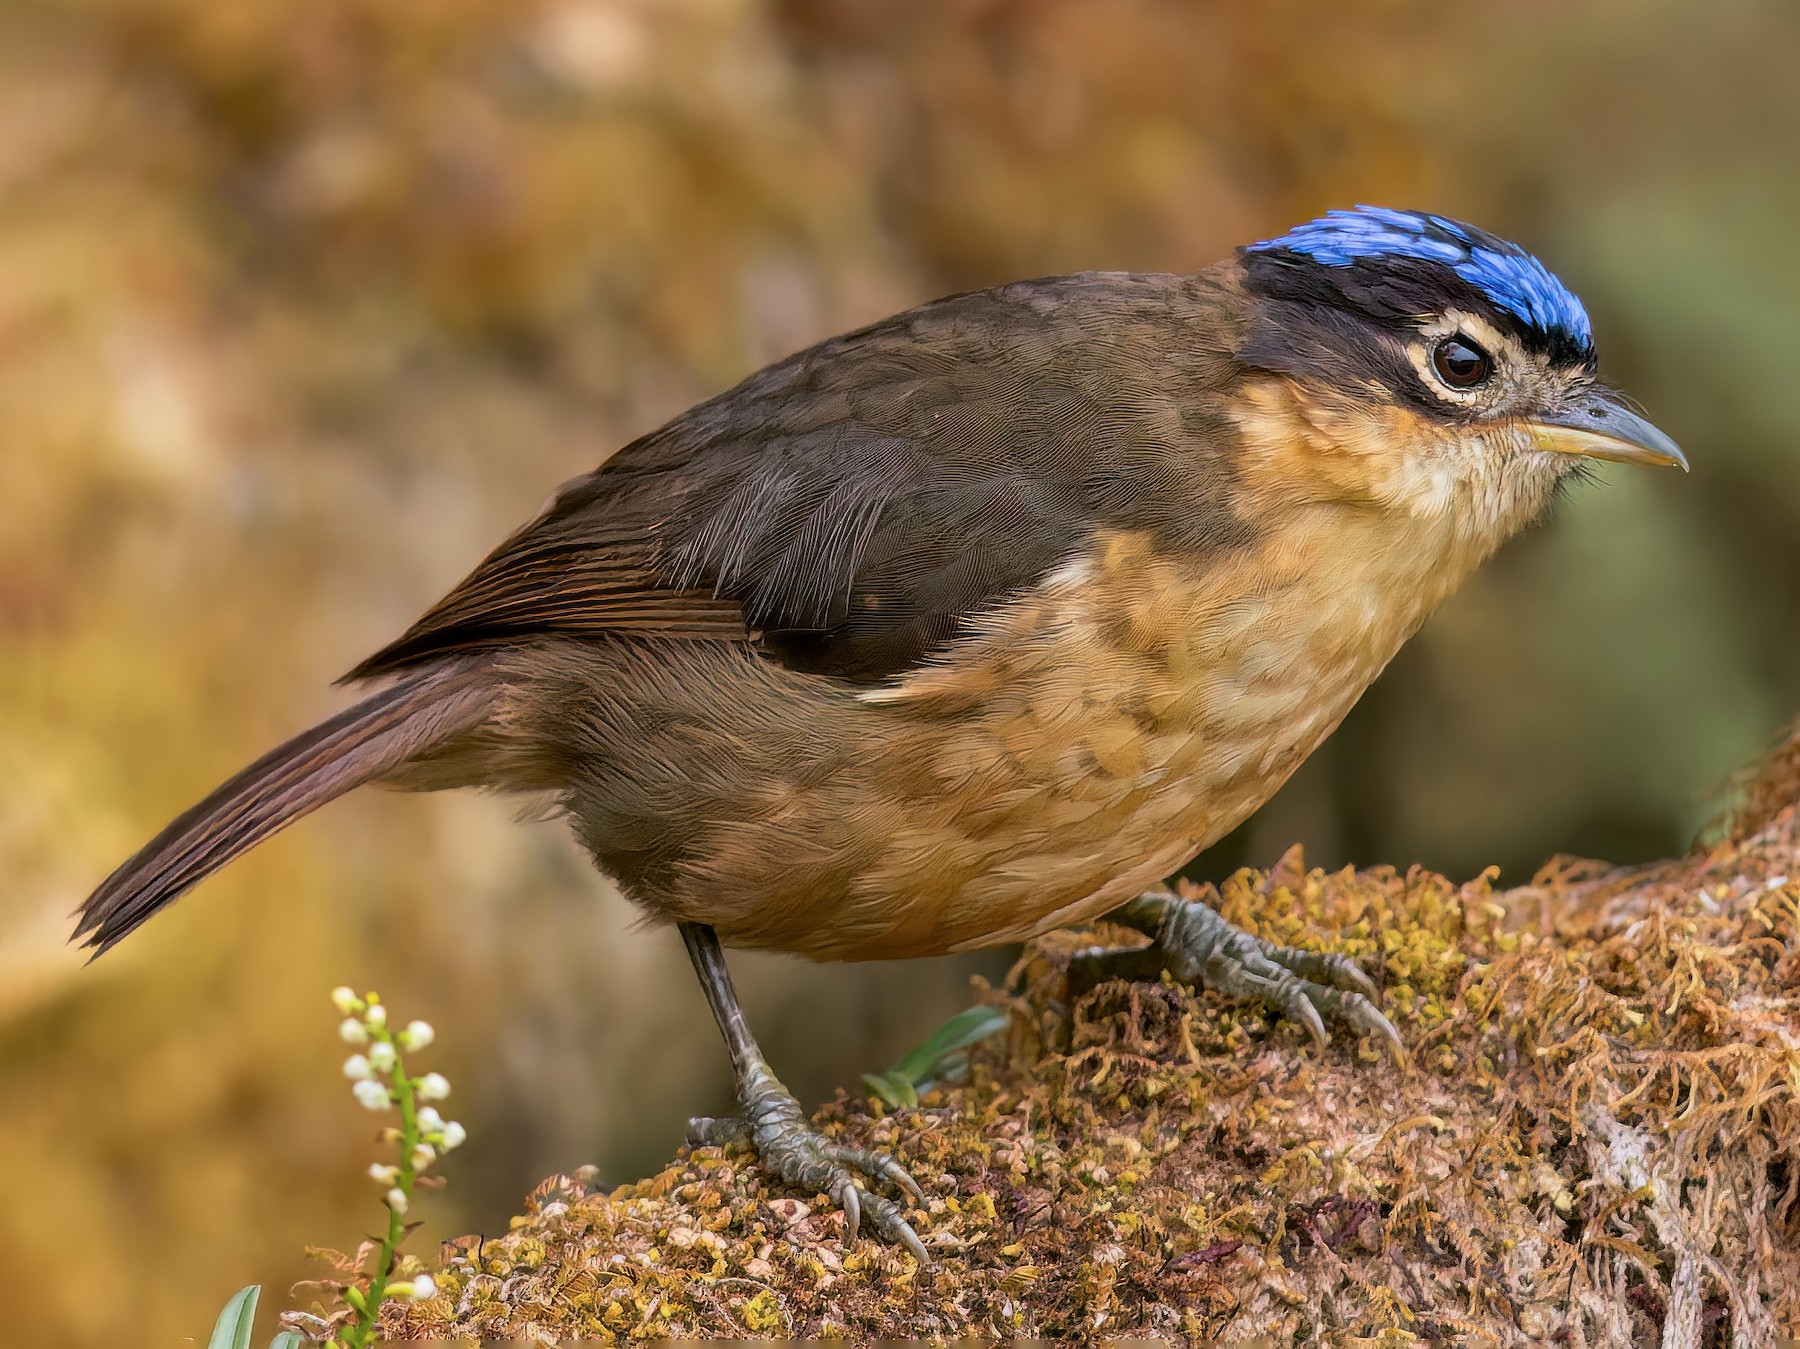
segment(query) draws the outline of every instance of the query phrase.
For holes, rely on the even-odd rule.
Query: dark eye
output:
[[[1491,361],[1486,353],[1458,334],[1440,340],[1432,350],[1432,364],[1437,375],[1447,386],[1457,389],[1471,388],[1484,382],[1491,374]]]

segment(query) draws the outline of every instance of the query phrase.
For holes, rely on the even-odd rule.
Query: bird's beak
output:
[[[1554,452],[1632,464],[1679,467],[1686,472],[1690,466],[1674,441],[1646,419],[1624,406],[1612,393],[1603,391],[1587,399],[1578,407],[1526,423],[1539,448]]]

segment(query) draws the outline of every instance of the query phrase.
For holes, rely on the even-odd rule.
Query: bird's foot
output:
[[[1383,1042],[1398,1063],[1406,1062],[1406,1051],[1395,1028],[1375,1005],[1376,989],[1365,973],[1346,956],[1305,951],[1263,940],[1229,923],[1211,907],[1164,892],[1152,892],[1133,900],[1107,916],[1109,920],[1145,933],[1154,939],[1150,947],[1078,955],[1069,972],[1077,987],[1092,987],[1107,978],[1156,978],[1164,969],[1184,983],[1262,1002],[1304,1025],[1317,1045],[1324,1047],[1329,1038],[1323,1017],[1327,1015]]]
[[[862,1187],[856,1173],[873,1181],[888,1181],[924,1208],[927,1199],[916,1181],[889,1153],[856,1147],[833,1141],[814,1130],[797,1100],[766,1069],[745,1093],[743,1116],[693,1119],[689,1125],[689,1140],[702,1145],[746,1141],[754,1148],[764,1169],[786,1185],[805,1192],[828,1194],[844,1213],[846,1245],[856,1239],[866,1214],[874,1234],[887,1241],[904,1246],[923,1264],[930,1263],[925,1247],[896,1202]]]

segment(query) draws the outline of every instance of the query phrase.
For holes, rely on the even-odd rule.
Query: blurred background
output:
[[[1487,5],[1041,0],[459,0],[220,4],[213,0],[23,0],[0,8],[0,1246],[11,1276],[5,1335],[18,1344],[168,1343],[204,1332],[228,1292],[259,1279],[281,1303],[309,1242],[348,1248],[376,1225],[371,1121],[342,1089],[328,988],[378,986],[402,1016],[431,1019],[471,1143],[426,1205],[426,1237],[501,1229],[531,1183],[588,1161],[622,1181],[667,1158],[688,1114],[728,1105],[725,1059],[674,938],[640,930],[554,825],[515,825],[503,801],[356,794],[252,855],[90,970],[63,943],[72,906],[168,817],[266,746],[345,702],[329,681],[412,619],[562,481],[701,397],[803,344],[944,292],[1076,268],[1194,269],[1336,204],[1413,204],[1476,221],[1537,250],[1589,303],[1607,372],[1689,450],[1693,475],[1611,469],[1493,563],[1419,638],[1284,793],[1194,872],[1269,862],[1296,840],[1321,864],[1419,861],[1462,878],[1493,862],[1513,881],[1559,850],[1634,861],[1685,847],[1727,776],[1800,708],[1800,251],[1799,9],[1783,0],[1703,7],[1672,0]],[[860,969],[739,960],[754,1025],[803,1100],[885,1066],[967,999],[970,972],[1003,969],[1005,956]]]

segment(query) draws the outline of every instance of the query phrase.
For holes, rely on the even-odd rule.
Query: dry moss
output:
[[[1800,737],[1748,789],[1755,824],[1730,830],[1705,852],[1632,871],[1558,860],[1516,890],[1385,868],[1325,875],[1291,854],[1270,873],[1243,872],[1205,896],[1234,920],[1284,942],[1358,953],[1385,976],[1384,1007],[1411,1047],[1411,1068],[1397,1072],[1365,1041],[1313,1052],[1296,1027],[1175,985],[1108,984],[1070,1005],[1066,962],[1093,934],[1059,934],[1032,945],[993,999],[1014,1013],[1010,1041],[977,1054],[971,1079],[900,1113],[844,1096],[818,1114],[825,1132],[895,1150],[933,1197],[917,1224],[937,1257],[934,1269],[866,1240],[846,1250],[832,1206],[771,1190],[746,1153],[697,1148],[644,1182],[595,1193],[578,1177],[547,1179],[505,1237],[445,1248],[436,1299],[395,1309],[386,1327],[395,1336],[652,1338],[670,1336],[1168,1337],[1348,1343],[1762,1344],[1800,1323],[1800,1017],[1800,832],[1791,784],[1800,779]]]

